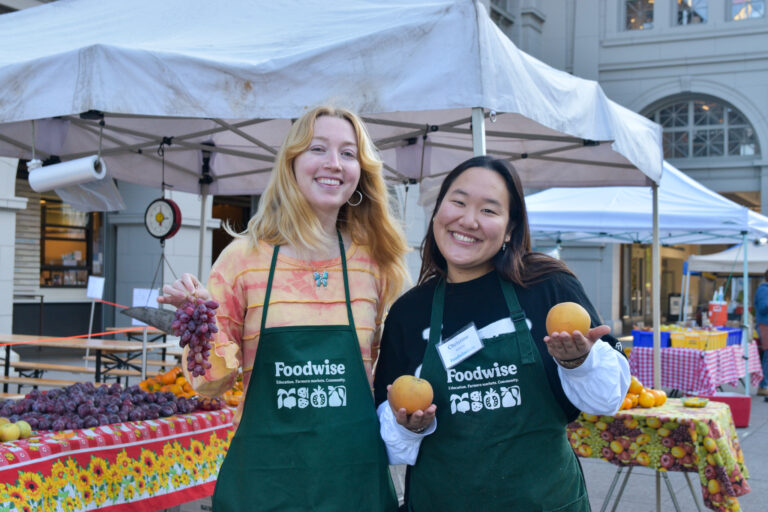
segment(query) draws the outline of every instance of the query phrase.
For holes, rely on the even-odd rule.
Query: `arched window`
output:
[[[726,102],[708,96],[690,96],[664,101],[651,109],[647,117],[661,125],[663,129],[663,141],[664,157],[668,159],[750,156],[759,155],[760,151],[755,131],[747,119],[738,109]]]

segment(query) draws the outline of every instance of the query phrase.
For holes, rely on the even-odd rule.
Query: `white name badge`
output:
[[[450,369],[482,349],[484,345],[473,322],[471,324],[455,335],[443,341],[437,345],[437,349],[445,368]]]

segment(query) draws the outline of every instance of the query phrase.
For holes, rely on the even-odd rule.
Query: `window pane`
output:
[[[728,123],[730,126],[737,125],[749,125],[748,121],[746,120],[740,112],[730,107],[726,108],[728,115]]]
[[[736,21],[749,19],[752,18],[762,18],[765,14],[765,0],[731,0],[731,19]]]
[[[695,130],[693,137],[693,157],[723,156],[724,152],[724,130],[720,129],[711,129],[709,130]]]
[[[87,235],[86,230],[82,229],[61,227],[57,227],[45,226],[44,238],[63,238],[77,240],[85,240]]]
[[[45,217],[42,222],[45,224],[52,224],[82,227],[86,227],[88,223],[88,213],[76,211],[67,204],[56,201],[41,199],[41,205],[45,206]]]
[[[659,123],[664,127],[683,127],[688,125],[688,110],[689,102],[683,102],[679,103],[676,103],[660,110],[659,113]]]
[[[724,110],[723,105],[712,101],[697,100],[693,102],[694,124],[695,126],[724,124]]]
[[[742,127],[730,128],[728,131],[728,155],[735,156],[750,156],[756,154],[756,141],[754,132],[751,126],[749,127]]]
[[[653,0],[625,0],[625,28],[628,30],[641,30],[653,28]]]
[[[707,22],[707,6],[708,0],[677,0],[677,21],[678,25],[683,25],[703,23]]]
[[[72,241],[44,240],[44,252],[45,258],[44,265],[76,267],[83,267],[86,265],[87,249],[86,241]]]
[[[689,144],[688,133],[684,131],[680,132],[663,132],[663,142],[664,158],[685,158],[689,156]]]

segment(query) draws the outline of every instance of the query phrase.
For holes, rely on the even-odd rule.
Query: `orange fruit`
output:
[[[639,394],[632,393],[628,393],[628,395],[632,402],[632,407],[637,407],[639,402]]]
[[[666,402],[667,396],[665,391],[661,389],[653,389],[650,391],[654,394],[655,398],[655,402],[654,406],[660,406],[664,404]]]
[[[392,384],[389,395],[390,403],[394,410],[405,409],[407,414],[411,414],[417,410],[424,410],[432,404],[433,396],[433,391],[431,385],[427,380],[410,375],[404,375],[397,378]]]
[[[638,401],[639,405],[644,408],[649,408],[654,407],[656,398],[648,389],[644,389],[640,395]]]
[[[555,332],[566,332],[571,334],[576,330],[580,331],[584,336],[590,330],[591,320],[588,313],[580,304],[572,302],[562,302],[552,307],[548,312],[545,323],[547,332],[550,336]]]
[[[627,395],[623,400],[622,404],[620,409],[623,410],[630,409],[633,407],[631,398]]]
[[[642,384],[637,377],[633,376],[631,376],[631,382],[629,388],[629,393],[638,394],[638,395],[642,392],[643,388]]]

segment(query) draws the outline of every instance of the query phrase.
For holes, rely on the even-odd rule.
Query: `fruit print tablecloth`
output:
[[[724,403],[710,401],[705,408],[691,408],[683,406],[680,399],[668,399],[663,406],[647,409],[636,408],[622,411],[613,416],[597,416],[582,413],[577,420],[567,426],[568,438],[576,454],[583,457],[601,458],[617,465],[640,465],[660,470],[698,472],[705,505],[712,510],[725,511],[740,510],[737,498],[749,492],[748,473],[729,406]]]
[[[212,495],[219,469],[233,434],[232,423],[234,409],[226,408],[218,411],[207,411],[147,421],[122,423],[88,429],[49,432],[23,440],[0,443],[0,511],[85,511],[96,510],[148,512],[168,508],[193,500]]]
[[[743,347],[734,345],[715,350],[702,350],[687,348],[661,348],[661,388],[673,389],[692,394],[714,395],[719,385],[726,384],[735,384],[744,376],[745,368]],[[630,370],[642,383],[653,383],[653,349],[648,347],[633,347],[630,353]],[[763,375],[756,343],[752,342],[749,348],[749,367],[751,387],[756,388]]]

